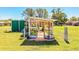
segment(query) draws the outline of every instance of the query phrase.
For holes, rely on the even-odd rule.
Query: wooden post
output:
[[[43,22],[44,32],[44,39],[45,37],[45,29],[44,24]]]
[[[50,22],[48,22],[48,38],[50,39],[51,34],[50,31],[51,31],[50,28]]]
[[[52,38],[54,38],[53,31],[53,29],[52,31],[54,24],[53,26],[53,22],[51,26]]]
[[[29,29],[29,37],[30,35],[30,18],[28,19],[29,23],[28,21],[29,25],[29,27],[28,25]]]
[[[36,38],[38,35],[38,23],[36,19],[34,18],[36,25],[36,34],[37,32]]]
[[[25,28],[24,26],[24,39],[26,34]]]
[[[64,27],[64,40],[67,41],[68,41],[68,28],[66,27]]]

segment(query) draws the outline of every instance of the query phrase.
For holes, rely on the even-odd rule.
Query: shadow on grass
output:
[[[9,31],[8,31],[4,31],[4,33],[21,33],[16,31],[15,32]]]
[[[59,45],[59,44],[56,40],[48,41],[39,41],[31,40],[33,41],[28,40],[24,40],[24,41],[21,45],[21,46],[32,45]]]
[[[12,33],[12,31],[4,31],[4,33]]]
[[[69,44],[71,43],[67,40],[64,41],[68,44]]]

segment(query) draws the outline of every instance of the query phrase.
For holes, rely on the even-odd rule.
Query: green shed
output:
[[[12,25],[11,25],[13,33],[14,32],[21,32],[24,28],[24,20],[12,20]]]
[[[23,30],[25,25],[24,20],[21,20],[19,21],[20,29],[18,30],[22,31]]]

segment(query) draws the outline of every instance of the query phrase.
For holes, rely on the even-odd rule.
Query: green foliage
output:
[[[36,37],[37,33],[36,29],[31,29],[31,35],[35,35]]]
[[[33,17],[33,16],[41,18],[48,18],[48,11],[47,10],[42,8],[38,8],[35,10],[34,10],[31,8],[27,8],[23,11],[22,15],[24,16],[28,15],[27,16]]]
[[[26,16],[26,15],[31,17],[36,16],[34,17],[44,18],[48,18],[48,13],[47,9],[41,8],[34,9],[30,8],[26,8],[28,9],[25,9],[25,11],[23,11],[23,15]],[[67,15],[59,8],[55,9],[52,10],[52,14],[51,18],[53,19],[57,19],[58,26],[59,25],[65,24],[65,23],[68,19],[67,20]]]
[[[13,19],[7,19],[5,20],[0,20],[0,22],[9,22]]]
[[[79,16],[77,20],[79,21]]]
[[[67,15],[59,8],[55,9],[53,9],[52,12],[52,17],[50,18],[55,19],[57,19],[58,22],[64,24],[68,19],[67,20]]]
[[[38,17],[42,18],[43,16],[43,9],[41,8],[40,8],[36,9],[37,18]]]
[[[48,18],[48,11],[45,9],[40,8],[36,9],[37,18],[38,17],[43,18]]]
[[[22,14],[22,15],[27,16],[25,15],[32,17],[34,16],[35,12],[32,8],[28,8],[24,10]]]
[[[78,18],[74,16],[70,18],[70,20],[75,21],[79,20],[79,18]]]
[[[44,18],[48,18],[48,12],[45,8],[44,11]]]

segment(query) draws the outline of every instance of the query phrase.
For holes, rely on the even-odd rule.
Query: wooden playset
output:
[[[49,40],[53,40],[54,36],[53,38],[53,21],[50,19],[37,18],[33,17],[28,17],[30,18],[25,19],[25,26],[24,37],[29,40],[36,40],[40,41],[47,40],[48,41]]]

